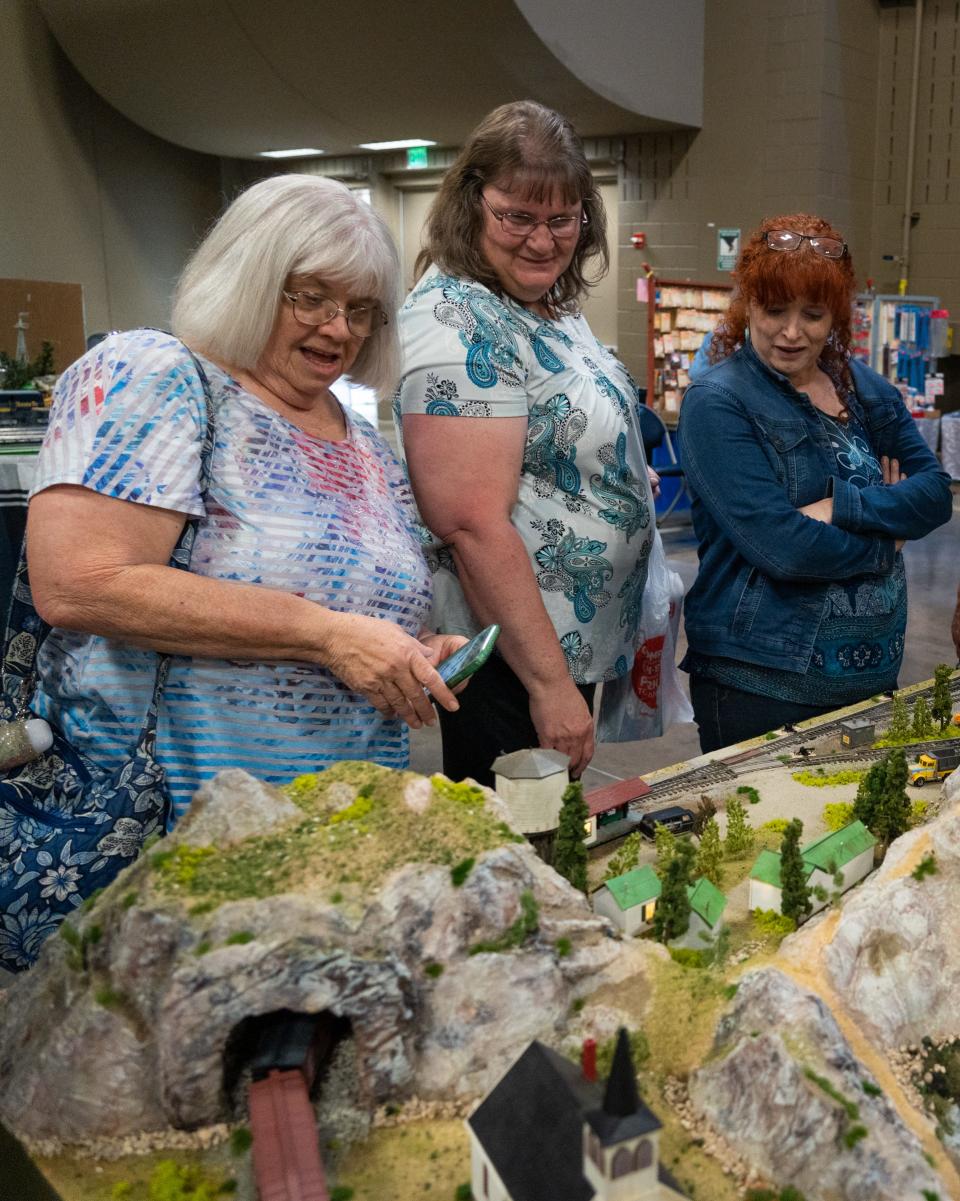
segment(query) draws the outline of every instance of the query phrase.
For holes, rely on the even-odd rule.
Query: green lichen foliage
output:
[[[498,939],[478,943],[470,948],[470,954],[506,952],[523,944],[529,936],[538,931],[538,909],[536,899],[530,891],[524,891],[520,897],[520,914]]]
[[[189,900],[191,914],[204,914],[225,901],[263,897],[303,888],[329,896],[336,892],[346,901],[374,890],[388,873],[410,863],[433,863],[452,868],[519,837],[487,810],[483,790],[471,783],[454,783],[441,776],[432,777],[432,801],[423,813],[416,813],[402,801],[403,789],[416,777],[368,763],[344,762],[317,773],[300,776],[282,790],[301,812],[300,818],[225,848],[183,845],[155,850],[149,857],[151,882],[161,894]],[[354,799],[344,804],[344,786],[354,790]]]
[[[792,774],[792,779],[804,785],[814,787],[830,787],[853,783],[859,783],[866,774],[866,770],[842,769],[827,773],[823,768],[819,768],[815,771],[803,770]]]
[[[148,1192],[149,1201],[216,1201],[218,1195],[224,1192],[224,1181],[214,1181],[197,1166],[178,1164],[171,1160],[162,1160],[157,1165],[149,1181]]]

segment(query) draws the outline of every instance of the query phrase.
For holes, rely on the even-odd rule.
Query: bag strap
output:
[[[11,595],[0,675],[0,718],[7,720],[26,716],[35,689],[37,660],[41,646],[51,631],[51,626],[41,618],[33,603],[29,584],[25,535],[22,544]],[[206,425],[201,448],[201,496],[205,498],[209,485],[211,460],[215,437],[215,413],[211,387],[202,363],[190,348],[182,344],[194,364],[205,397]],[[168,674],[170,658],[168,654],[158,653],[152,696],[138,743],[142,743],[155,727],[159,705]],[[170,566],[188,571],[200,518],[194,518],[185,523],[171,556]]]

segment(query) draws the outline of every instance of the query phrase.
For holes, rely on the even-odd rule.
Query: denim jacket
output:
[[[908,479],[893,486],[858,487],[840,478],[826,431],[807,395],[796,390],[787,378],[766,365],[748,343],[692,384],[683,398],[678,436],[681,461],[693,499],[692,514],[700,562],[699,574],[685,601],[685,629],[691,651],[805,673],[823,615],[828,583],[892,572],[898,539],[918,539],[951,518],[951,483],[918,431],[896,388],[859,362],[850,363],[856,392],[847,403],[864,426],[876,455],[896,458]],[[800,507],[832,495],[833,521],[829,525],[800,514]]]

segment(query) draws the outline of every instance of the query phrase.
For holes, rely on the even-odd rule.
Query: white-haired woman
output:
[[[397,255],[383,222],[342,184],[312,176],[288,175],[261,181],[236,198],[200,245],[180,280],[173,308],[173,335],[143,329],[111,335],[66,371],[59,382],[28,517],[29,571],[36,611],[54,627],[40,654],[34,711],[55,720],[73,744],[101,768],[121,763],[143,722],[156,677],[157,651],[171,656],[157,727],[157,754],[177,816],[182,813],[199,783],[226,766],[239,766],[277,783],[341,758],[367,759],[398,768],[407,762],[406,728],[435,720],[429,694],[448,710],[458,706],[434,665],[465,640],[423,632],[430,605],[430,578],[415,534],[408,485],[392,453],[368,424],[342,408],[330,388],[342,374],[382,391],[394,382],[399,364],[394,314],[399,290]],[[187,571],[172,565],[171,556],[188,520],[197,530]]]

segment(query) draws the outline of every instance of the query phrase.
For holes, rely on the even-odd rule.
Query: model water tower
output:
[[[492,766],[495,777],[495,790],[509,808],[513,827],[526,836],[541,856],[549,863],[554,833],[558,826],[563,794],[569,782],[569,757],[564,753],[549,749],[531,748],[502,755],[495,760]]]

